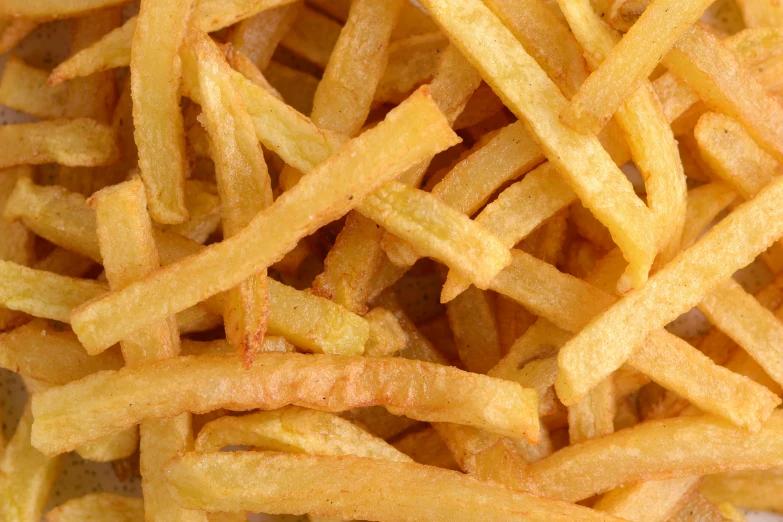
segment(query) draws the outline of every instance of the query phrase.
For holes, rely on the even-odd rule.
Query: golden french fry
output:
[[[655,275],[650,284],[620,300],[575,337],[559,353],[560,370],[556,385],[559,397],[566,404],[571,404],[583,396],[596,384],[621,365],[636,346],[640,344],[648,334],[660,328],[696,304],[709,292],[738,269],[746,265],[783,234],[783,218],[779,231],[776,214],[779,206],[774,202],[783,194],[783,180],[775,180],[751,201],[740,206],[711,230],[705,236]],[[598,344],[601,348],[600,362],[591,357]],[[643,308],[644,321],[637,321]],[[620,328],[613,327],[622,324]]]
[[[442,54],[448,45],[448,39],[439,32],[419,35],[394,42],[389,46],[389,53],[388,64],[373,96],[376,102],[398,103],[405,99],[415,88],[431,79],[437,68]]]
[[[401,452],[409,456],[413,461],[424,464],[458,471],[459,467],[438,433],[434,428],[429,427],[424,429],[407,434],[400,439],[394,442],[393,446]]]
[[[142,499],[110,493],[101,492],[88,494],[77,498],[71,499],[48,512],[44,518],[45,522],[81,522],[85,521],[98,522],[137,522],[144,519],[144,504]]]
[[[321,455],[350,455],[401,462],[411,462],[411,459],[381,439],[377,438],[339,416],[329,413],[290,406],[277,410],[257,412],[239,417],[226,416],[206,424],[199,433],[195,443],[195,450],[201,452],[217,452],[227,446],[244,445],[272,451],[300,452]]]
[[[569,440],[572,445],[577,443],[609,434],[614,431],[615,401],[614,384],[613,379],[609,377],[599,384],[579,402],[568,407]]]
[[[0,19],[0,53],[5,54],[11,50],[38,27],[40,21],[21,18],[12,18],[8,19]]]
[[[629,259],[629,274],[633,288],[641,286],[645,281],[654,256],[656,232],[651,213],[633,192],[630,183],[619,170],[595,137],[582,135],[568,128],[559,121],[558,115],[567,105],[566,99],[516,39],[484,5],[474,0],[462,0],[458,3],[435,0],[427,0],[424,5],[464,54],[483,73],[483,77],[503,96],[506,103],[526,123],[545,154],[572,187],[577,195],[611,230],[615,239]],[[478,39],[474,37],[476,24],[480,24],[487,38]],[[517,81],[523,75],[527,81]],[[492,50],[487,48],[492,41]]]
[[[783,110],[776,100],[767,93],[764,88],[747,70],[736,55],[716,37],[697,26],[688,31],[667,56],[665,62],[668,68],[685,81],[710,106],[738,120],[759,145],[778,160],[783,160],[783,136],[775,122],[783,120]]]
[[[107,370],[117,370],[123,366],[122,359],[117,351],[109,350],[97,356],[89,356],[84,350],[73,333],[44,320],[35,320],[7,333],[0,334],[0,365],[25,377],[50,385],[62,385],[98,371]]]
[[[284,100],[292,107],[299,112],[303,114],[310,114],[312,110],[312,105],[315,92],[319,80],[306,72],[297,70],[273,60],[264,71],[264,75],[270,84],[282,95]]]
[[[562,113],[563,120],[572,127],[586,133],[597,133],[608,121],[616,111],[635,91],[640,80],[648,77],[664,55],[675,43],[702,15],[711,2],[707,0],[657,0],[650,5],[599,67],[584,83],[567,108]]]
[[[456,142],[456,137],[423,88],[390,113],[384,122],[345,145],[337,154],[303,177],[297,186],[256,217],[241,233],[218,244],[209,246],[197,255],[159,270],[123,291],[108,295],[108,299],[92,302],[74,314],[75,331],[87,349],[101,349],[112,344],[141,325],[169,315],[234,286],[244,278],[270,265],[293,247],[299,240],[324,224],[338,218],[383,183],[413,165]],[[139,314],[135,319],[125,314],[118,322],[117,311],[127,309],[125,305],[115,306],[125,299],[138,300]],[[148,296],[137,293],[139,286],[155,290],[160,299],[150,300]],[[268,237],[262,230],[277,229],[276,236]],[[114,327],[112,332],[103,323],[99,329],[94,327],[106,320]],[[233,266],[231,277],[224,271],[227,263]],[[395,146],[389,147],[389,140],[394,140]],[[169,280],[161,285],[161,280]]]
[[[682,249],[690,247],[717,216],[721,212],[737,199],[737,193],[729,187],[720,183],[711,183],[689,190],[687,198],[686,225],[682,238]]]
[[[406,3],[402,8],[398,22],[392,35],[392,40],[400,39],[421,34],[425,34],[436,32],[438,28],[429,16],[416,6],[411,4]],[[308,0],[308,4],[312,5],[319,10],[344,23],[348,17],[351,0]]]
[[[33,418],[28,402],[12,438],[9,442],[0,461],[0,513],[4,521],[17,522],[36,521],[41,519],[46,502],[62,465],[62,456],[47,457],[31,445],[31,429]]]
[[[708,475],[700,487],[700,491],[706,498],[715,503],[724,502],[729,502],[745,509],[772,511],[780,513],[783,509],[778,492],[781,486],[781,469],[770,469],[762,471],[735,471]]]
[[[128,3],[127,0],[46,0],[32,4],[16,0],[9,0],[0,5],[0,16],[7,17],[19,17],[43,20],[73,17],[86,14],[104,8]]]
[[[18,223],[13,223],[6,220],[0,219],[0,236],[4,237],[0,245],[0,259],[24,265],[30,265],[34,258],[34,238],[27,228]],[[34,173],[32,168],[28,166],[22,166],[0,171],[0,208],[5,208],[12,196],[16,184],[22,180],[29,181]]]
[[[709,416],[686,417],[651,421],[596,439],[562,449],[530,466],[530,476],[543,495],[573,502],[622,485],[649,480],[660,480],[707,474],[719,471],[779,467],[778,448],[783,419],[779,413],[774,413],[758,432],[752,433]]]
[[[46,84],[49,72],[27,65],[23,60],[15,56],[10,56],[3,71],[2,80],[0,84],[0,103],[8,107],[45,119],[72,117],[77,115],[70,114],[67,99],[70,88],[66,85],[60,85],[51,87]]]
[[[760,148],[737,122],[724,115],[710,112],[703,115],[699,120],[694,130],[694,134],[699,146],[701,155],[710,167],[712,173],[724,181],[746,199],[754,197],[775,175],[781,173],[781,166],[774,158]]]
[[[140,10],[132,40],[130,64],[131,87],[133,103],[134,137],[139,151],[139,168],[147,190],[150,212],[156,221],[166,224],[182,223],[188,218],[184,195],[184,184],[186,176],[184,127],[179,104],[181,67],[178,57],[192,6],[195,0],[177,0],[173,2],[162,2],[154,0],[145,0]]]
[[[743,0],[737,3],[741,11],[746,26],[751,28],[762,26],[779,26],[783,25],[783,12],[780,7],[776,2],[769,0]]]
[[[358,406],[381,405],[393,412],[421,420],[460,423],[535,441],[539,434],[536,393],[516,384],[433,364],[400,359],[268,353],[258,355],[251,369],[243,370],[237,358],[222,356],[182,357],[164,360],[114,372],[101,372],[65,386],[36,395],[33,410],[35,414],[34,444],[45,452],[55,454],[152,417],[171,417],[186,411],[201,413],[227,406],[235,410],[274,409],[289,404],[327,411],[342,411]],[[94,387],[111,386],[112,396],[94,394]],[[417,386],[419,400],[410,401],[410,386]],[[87,422],[73,422],[77,417],[91,420]],[[347,393],[334,393],[341,388]]]
[[[284,48],[316,65],[322,69],[326,68],[330,57],[341,33],[341,25],[316,11],[305,7],[299,14],[291,28],[281,39],[280,44]]]
[[[216,175],[222,205],[221,209],[224,237],[234,236],[253,219],[255,215],[273,202],[271,183],[264,158],[251,121],[232,80],[231,69],[214,43],[206,34],[191,30],[186,43],[196,55],[199,82],[205,126],[209,135],[211,155],[215,163]],[[265,270],[243,281],[224,295],[224,320],[227,338],[232,343],[247,365],[251,363],[254,356],[263,345],[269,305]]]
[[[189,220],[181,224],[167,226],[166,229],[202,244],[220,227],[220,198],[216,195],[216,185],[192,179],[186,182],[185,191],[185,202],[189,215]]]
[[[0,131],[0,168],[26,164],[58,163],[69,166],[98,166],[113,163],[117,158],[117,147],[112,129],[91,119],[79,118],[70,120],[56,120],[1,126]]]
[[[378,357],[381,356],[391,356],[405,349],[408,342],[407,335],[400,325],[394,314],[382,307],[376,307],[364,316],[369,325],[370,333],[365,350],[365,355]]]
[[[78,455],[86,460],[97,462],[110,462],[127,458],[135,453],[139,444],[139,432],[138,427],[134,426],[123,430],[81,445],[75,450]]]
[[[460,358],[468,371],[485,374],[499,362],[502,356],[491,298],[487,292],[472,287],[456,299],[448,303],[447,308],[448,318]]]
[[[397,463],[351,456],[338,457],[244,452],[240,453],[192,454],[174,460],[166,469],[169,484],[180,502],[194,508],[217,510],[311,513],[330,518],[373,518],[378,520],[445,521],[464,516],[494,521],[505,520],[553,521],[558,520],[619,520],[583,507],[570,505],[511,490],[499,485],[478,481],[455,472],[412,463]],[[395,500],[403,490],[417,499],[410,503]],[[363,476],[363,481],[351,481],[348,476]],[[271,484],[280,485],[270,489]]]
[[[235,352],[227,340],[222,339],[214,341],[194,341],[183,337],[181,340],[181,355],[230,355]],[[264,341],[265,347],[264,351],[277,352],[295,352],[294,347],[285,338],[274,336],[266,336]]]
[[[729,504],[725,503],[721,505],[714,504],[708,500],[699,492],[694,492],[686,501],[681,508],[670,520],[673,522],[746,522],[744,515]]]

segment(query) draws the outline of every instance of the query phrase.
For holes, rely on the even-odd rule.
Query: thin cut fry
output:
[[[631,184],[616,166],[595,137],[582,135],[564,126],[557,116],[567,105],[567,101],[538,65],[513,36],[487,8],[477,0],[461,0],[457,3],[440,0],[428,0],[422,3],[465,55],[482,73],[496,91],[502,94],[505,103],[525,122],[544,152],[580,198],[612,232],[614,238],[630,262],[628,272],[633,287],[641,286],[645,281],[654,256],[656,232],[651,213],[633,192]],[[477,24],[482,28],[485,38],[474,38]]]
[[[186,182],[185,190],[186,204],[190,218],[187,222],[176,225],[167,226],[166,229],[202,244],[220,227],[220,199],[216,193],[216,185],[191,179]]]
[[[451,328],[460,358],[468,371],[485,374],[499,362],[502,356],[491,298],[488,293],[473,287],[447,305],[447,312]]]
[[[68,113],[69,108],[67,102],[69,88],[66,84],[51,87],[46,84],[49,73],[45,70],[36,68],[26,64],[23,60],[15,56],[9,56],[5,66],[0,84],[0,103],[6,106],[44,119],[61,118],[75,115]]]
[[[279,44],[283,47],[323,69],[327,67],[331,55],[341,33],[341,25],[316,11],[305,7],[299,14],[291,28],[283,37]]]
[[[365,350],[365,355],[378,357],[381,356],[391,356],[400,352],[406,348],[408,341],[407,335],[393,313],[381,307],[376,307],[364,316],[369,325],[370,333]]]
[[[78,118],[70,120],[55,120],[20,124],[4,125],[0,130],[0,168],[26,164],[58,163],[69,166],[98,166],[113,163],[117,158],[117,147],[112,129],[91,119]]]
[[[397,463],[351,456],[336,457],[255,452],[238,453],[192,454],[176,459],[166,469],[167,478],[179,501],[193,508],[226,511],[256,511],[304,514],[310,513],[329,518],[370,519],[386,522],[405,520],[414,522],[471,519],[493,521],[524,521],[620,520],[582,507],[540,498],[490,483],[478,481],[455,472],[412,463]],[[397,500],[403,491],[410,502]],[[353,475],[364,477],[361,481],[352,480]]]
[[[731,470],[764,469],[781,466],[779,448],[783,426],[783,417],[775,412],[759,432],[753,433],[733,426],[709,416],[686,417],[649,421],[604,437],[561,449],[550,456],[531,465],[530,475],[543,495],[572,502],[621,486],[649,480],[662,480]]]
[[[233,47],[246,56],[263,71],[269,65],[276,47],[280,41],[289,30],[300,13],[302,5],[299,1],[290,4],[268,9],[238,23],[230,31],[229,41]]]
[[[389,60],[374,95],[375,102],[398,103],[405,99],[409,93],[419,86],[431,79],[438,66],[443,52],[449,44],[447,39],[440,33],[436,32],[423,35],[418,35],[392,43],[389,47]]]
[[[700,481],[700,477],[687,477],[660,481],[650,481],[613,490],[603,496],[593,507],[597,510],[634,522],[653,522],[669,520],[677,511],[685,497],[697,487]]]
[[[77,498],[71,499],[48,512],[44,518],[45,522],[138,522],[144,519],[144,504],[142,499],[110,493],[101,492],[88,494]]]
[[[273,205],[258,215],[241,233],[218,244],[209,246],[197,255],[157,271],[144,280],[101,300],[95,301],[74,313],[72,325],[87,349],[100,349],[109,346],[136,328],[190,306],[233,286],[248,276],[270,265],[294,247],[296,242],[329,221],[338,218],[384,182],[435,153],[455,143],[457,139],[423,88],[387,115],[385,122],[366,132],[343,147],[340,152],[303,177],[296,187],[276,200]],[[136,301],[135,308],[139,313],[135,318],[123,313],[121,318],[115,316],[129,304],[116,305],[125,300]],[[137,291],[145,286],[155,290],[160,299],[151,300]],[[270,237],[262,231],[273,229],[278,233]],[[230,275],[224,270],[228,263],[233,267]]]
[[[568,407],[569,441],[573,444],[610,434],[614,431],[615,401],[613,378],[609,377],[597,386],[580,401],[574,405]]]
[[[710,106],[738,120],[761,147],[780,161],[783,160],[783,133],[776,122],[783,121],[783,108],[745,68],[737,56],[733,53],[714,36],[698,27],[689,30],[666,57],[666,65],[689,85]]]
[[[595,134],[606,124],[622,103],[626,101],[637,88],[639,82],[650,75],[663,56],[675,43],[701,16],[713,0],[656,0],[644,12],[596,71],[591,74],[574,97],[570,105],[562,113],[563,122],[582,132]]]
[[[236,358],[223,356],[182,357],[164,360],[114,372],[102,372],[35,396],[33,409],[36,420],[32,436],[35,446],[50,454],[61,453],[86,442],[152,417],[162,418],[174,416],[186,411],[201,413],[224,407],[236,410],[273,409],[290,404],[325,411],[343,411],[357,406],[382,405],[391,412],[426,421],[443,421],[469,425],[519,438],[526,437],[535,441],[539,436],[536,393],[516,384],[433,364],[401,359],[268,353],[258,355],[251,369],[245,370]],[[94,389],[113,389],[112,395],[96,395]]]
[[[561,351],[559,357],[560,372],[556,384],[559,398],[566,404],[574,403],[611,372],[617,369],[650,332],[657,330],[689,309],[736,270],[746,265],[783,234],[783,217],[778,219],[779,206],[776,202],[783,194],[783,178],[774,181],[751,201],[740,206],[696,243],[655,275],[650,284],[620,300],[575,337]],[[599,345],[601,357],[593,357]],[[720,251],[721,255],[711,254]]]
[[[201,430],[195,443],[195,450],[201,452],[217,452],[227,446],[249,446],[265,450],[313,454],[318,455],[351,455],[400,462],[411,462],[411,459],[381,439],[373,436],[345,419],[330,413],[290,406],[282,409],[258,412],[238,417],[226,416],[206,424]]]
[[[691,246],[713,220],[737,198],[737,193],[727,186],[720,183],[709,183],[690,190],[687,197],[686,225],[682,238],[682,248],[686,249]]]

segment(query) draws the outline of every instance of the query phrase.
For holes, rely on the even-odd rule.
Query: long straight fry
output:
[[[251,369],[245,371],[236,357],[216,356],[179,357],[113,372],[101,372],[71,384],[36,395],[33,408],[36,420],[33,432],[34,445],[47,453],[60,453],[85,442],[153,417],[162,418],[174,416],[187,411],[201,413],[224,407],[236,410],[275,409],[289,404],[336,412],[367,405],[381,405],[394,413],[421,420],[461,423],[517,437],[538,438],[537,394],[516,384],[439,365],[402,359],[268,353],[258,355]],[[105,388],[114,390],[111,395],[96,394],[95,390]]]

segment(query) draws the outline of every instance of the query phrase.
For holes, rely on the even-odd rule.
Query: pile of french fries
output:
[[[714,0],[420,0],[169,0],[0,0],[0,53],[10,53],[0,79],[0,104],[33,117],[33,123],[0,125],[0,367],[21,375],[29,393],[26,407],[9,441],[0,436],[0,521],[12,522],[145,521],[236,522],[260,512],[275,520],[451,521],[743,521],[742,509],[783,511],[783,265],[783,9],[777,0],[723,0],[722,10],[739,10],[740,23],[704,15]],[[143,498],[96,492],[45,510],[67,452],[141,474]],[[70,23],[70,56],[51,71],[35,67],[13,54],[26,35],[49,23]],[[681,337],[671,323],[686,314],[702,314],[713,327],[694,337]],[[769,282],[751,294],[733,276],[753,263]]]

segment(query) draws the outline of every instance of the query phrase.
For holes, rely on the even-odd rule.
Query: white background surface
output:
[[[60,504],[66,500],[92,492],[105,491],[136,496],[140,495],[140,481],[137,477],[122,483],[118,481],[110,465],[87,462],[72,453],[67,457],[63,471],[58,479],[46,510]],[[43,26],[27,38],[13,53],[21,57],[32,65],[51,69],[68,55],[68,22],[60,22]],[[0,368],[0,397],[3,409],[3,428],[7,437],[11,436],[23,408],[26,398],[23,384],[16,374]],[[27,121],[32,119],[0,105],[0,124]],[[690,314],[688,318],[678,321],[678,327],[685,331],[695,332],[704,325],[696,314]],[[783,522],[783,516],[766,513],[749,513],[748,519],[753,522]],[[7,57],[0,57],[0,69],[4,66]],[[748,279],[758,279],[755,273]]]

